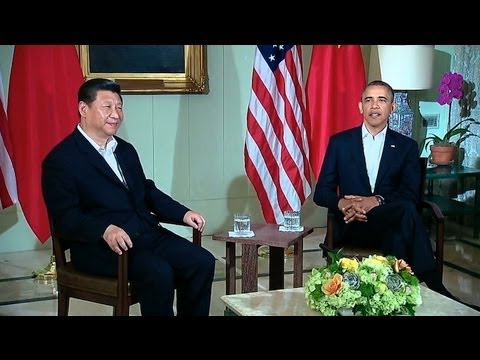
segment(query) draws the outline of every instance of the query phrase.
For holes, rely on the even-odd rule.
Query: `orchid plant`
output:
[[[459,147],[468,137],[480,137],[469,129],[473,124],[480,125],[480,122],[470,117],[464,118],[471,115],[471,109],[475,108],[477,103],[474,99],[476,94],[473,82],[466,81],[462,75],[458,73],[448,72],[443,75],[438,88],[439,94],[437,101],[440,105],[448,104],[449,108],[449,118],[451,111],[451,104],[454,99],[458,99],[460,107],[460,115],[463,119],[445,133],[443,137],[431,134],[423,140],[422,145],[427,149],[429,145],[446,146],[454,146]],[[454,139],[457,135],[459,137]]]

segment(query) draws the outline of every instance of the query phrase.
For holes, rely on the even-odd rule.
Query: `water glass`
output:
[[[234,231],[235,233],[240,235],[242,234],[246,234],[250,232],[250,215],[241,213],[238,213],[234,214]]]
[[[297,231],[300,227],[300,212],[298,211],[293,211],[289,210],[284,212],[284,224],[283,224],[286,231]]]

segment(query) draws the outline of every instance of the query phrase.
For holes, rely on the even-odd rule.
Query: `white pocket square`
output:
[[[393,147],[391,148],[393,148],[397,147],[393,144],[389,146]]]

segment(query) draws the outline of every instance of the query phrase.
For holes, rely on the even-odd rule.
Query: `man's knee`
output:
[[[414,203],[408,202],[401,202],[397,204],[400,212],[399,220],[401,223],[411,227],[421,222],[421,218],[419,213]]]
[[[199,248],[198,265],[202,268],[213,272],[215,267],[215,262],[216,260],[212,253],[211,253],[207,250],[203,248]]]

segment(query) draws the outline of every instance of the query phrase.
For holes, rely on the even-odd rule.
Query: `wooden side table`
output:
[[[235,246],[237,243],[242,245],[242,293],[253,292],[258,291],[258,254],[257,250],[258,246],[264,245],[269,246],[270,250],[269,269],[269,290],[284,289],[284,250],[293,244],[294,248],[294,261],[293,279],[294,287],[299,287],[303,286],[303,238],[313,232],[313,228],[305,226],[303,231],[295,232],[282,232],[278,231],[279,225],[273,224],[252,224],[251,229],[256,233],[254,237],[246,238],[230,237],[227,231],[213,235],[212,240],[226,241],[226,294],[236,294],[236,281]]]

